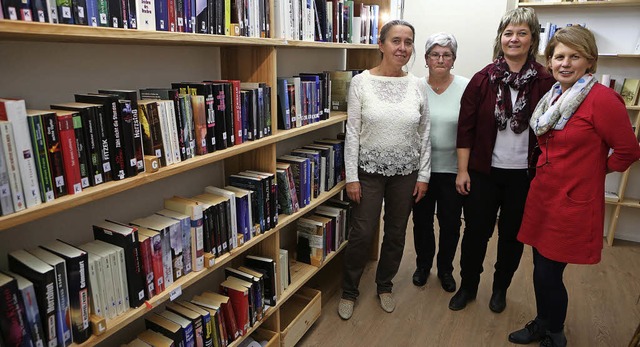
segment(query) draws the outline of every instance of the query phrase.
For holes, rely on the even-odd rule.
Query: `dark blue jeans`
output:
[[[455,186],[456,173],[432,173],[426,196],[413,206],[413,231],[416,254],[416,267],[428,269],[432,267],[436,249],[434,227],[434,214],[437,206],[437,216],[439,227],[439,236],[437,260],[437,268],[439,277],[445,273],[453,273],[453,262],[460,235],[461,219],[463,196],[457,193]]]

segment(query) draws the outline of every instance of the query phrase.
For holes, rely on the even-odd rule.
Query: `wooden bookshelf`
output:
[[[612,7],[627,7],[640,6],[640,1],[636,0],[609,0],[595,1],[591,0],[587,1],[581,1],[573,0],[575,1],[551,2],[544,2],[540,1],[536,2],[530,1],[521,1],[517,3],[519,7],[548,8],[564,8],[568,9],[573,8]]]

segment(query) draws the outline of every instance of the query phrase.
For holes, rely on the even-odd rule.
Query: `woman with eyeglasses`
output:
[[[408,220],[413,204],[423,198],[427,190],[430,174],[429,116],[424,93],[419,87],[419,79],[403,70],[413,55],[415,31],[411,24],[402,20],[391,20],[380,29],[379,49],[382,57],[380,64],[353,77],[349,90],[344,158],[346,178],[346,193],[354,205],[352,215],[352,228],[346,248],[342,298],[338,307],[339,316],[346,321],[352,316],[355,303],[359,295],[359,283],[368,259],[374,236],[378,231],[378,225],[384,200],[384,235],[375,280],[381,308],[389,314],[395,310],[395,301],[392,294],[393,279],[397,273],[403,254]]]
[[[470,79],[451,73],[457,55],[457,41],[453,35],[446,33],[435,33],[428,38],[425,45],[425,61],[429,72],[428,77],[421,79],[421,87],[426,93],[431,125],[430,133],[431,139],[431,175],[429,189],[424,198],[413,205],[413,231],[416,254],[416,269],[413,275],[413,283],[417,286],[426,285],[435,254],[434,215],[437,206],[437,215],[439,226],[439,236],[437,262],[437,275],[444,290],[448,292],[455,292],[456,284],[453,274],[453,262],[460,234],[462,203],[462,196],[456,192],[455,180],[457,171],[456,140],[457,126],[461,97]]]
[[[552,73],[557,82],[538,104],[529,123],[537,136],[541,154],[537,162],[537,173],[532,182],[518,239],[533,248],[533,280],[537,311],[536,317],[523,328],[510,334],[509,341],[522,344],[543,340],[540,346],[567,346],[567,341],[562,329],[567,311],[568,297],[562,276],[567,263],[580,264],[594,264],[600,262],[603,243],[605,174],[614,171],[623,171],[640,158],[640,147],[634,133],[622,98],[611,89],[598,83],[592,74],[596,72],[598,52],[594,35],[587,29],[576,25],[558,30],[546,48],[547,67]]]
[[[533,8],[517,8],[507,12],[501,19],[494,45],[494,61],[473,76],[462,97],[457,136],[458,173],[456,180],[456,190],[464,196],[465,228],[461,248],[461,285],[457,293],[451,298],[449,305],[450,310],[461,310],[476,297],[488,243],[498,218],[498,234],[497,255],[489,309],[498,314],[506,308],[506,294],[523,253],[523,244],[516,239],[522,217],[530,181],[528,164],[535,145],[535,136],[528,126],[533,110],[540,99],[554,83],[552,76],[535,59],[539,42],[539,23]]]

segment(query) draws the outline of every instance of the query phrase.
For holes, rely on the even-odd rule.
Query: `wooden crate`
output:
[[[266,329],[258,328],[255,332],[251,334],[251,336],[255,341],[259,342],[267,340],[267,344],[263,347],[277,347],[279,344],[278,333],[271,331]]]
[[[281,312],[281,327],[285,327],[281,333],[281,347],[293,347],[310,327],[319,317],[321,313],[321,291],[309,288],[303,287],[282,305]]]

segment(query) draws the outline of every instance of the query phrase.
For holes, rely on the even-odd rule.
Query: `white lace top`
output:
[[[430,174],[430,156],[431,148],[429,136],[430,123],[424,91],[419,88],[419,79],[411,74],[403,77],[394,77],[374,76],[367,69],[361,74],[354,76],[351,82],[348,101],[348,118],[346,128],[345,155],[346,183],[358,181],[358,169],[371,173],[377,173],[385,176],[406,175],[418,170],[418,181],[429,182]]]

